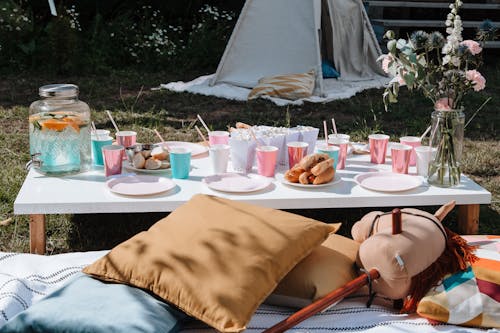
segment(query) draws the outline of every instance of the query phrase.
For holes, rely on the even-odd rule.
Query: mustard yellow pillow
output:
[[[315,248],[312,252],[292,269],[282,280],[266,301],[266,303],[277,305],[297,307],[303,307],[324,296],[330,292],[344,285],[358,276],[355,268],[355,264],[360,244],[349,238],[334,234],[330,234],[328,238],[319,246]]]
[[[295,100],[312,96],[315,84],[315,74],[314,69],[306,73],[281,75],[261,78],[256,86],[252,89],[247,98],[250,100],[263,96],[267,96]]]
[[[175,305],[188,314],[223,332],[238,332],[243,330],[256,309],[287,273],[315,247],[322,243],[334,228],[327,224],[286,212],[256,206],[207,195],[195,195],[191,200],[154,225],[147,232],[142,232],[112,249],[109,254],[84,269],[86,273],[103,280],[128,284],[148,290],[165,300]]]

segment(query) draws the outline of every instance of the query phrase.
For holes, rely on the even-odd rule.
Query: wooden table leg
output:
[[[30,217],[30,252],[36,254],[45,254],[46,248],[46,231],[45,214],[31,214]]]
[[[467,205],[458,205],[458,229],[459,233],[463,235],[467,235],[478,234],[479,224],[480,204],[469,204]]]

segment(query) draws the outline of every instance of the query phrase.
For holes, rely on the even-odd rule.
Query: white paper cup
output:
[[[428,171],[429,165],[432,159],[433,159],[436,152],[436,148],[433,148],[429,146],[419,146],[414,148],[416,155],[416,163],[417,171],[418,175],[425,177],[429,176],[428,175]]]
[[[254,162],[255,158],[255,154],[256,142],[253,140],[242,140],[231,137],[229,138],[230,154],[231,160],[234,171],[247,173],[251,172]]]
[[[97,138],[97,141],[105,140],[110,136],[110,132],[109,130],[101,129],[97,129],[96,132],[92,131],[91,132],[91,138],[93,139]]]
[[[228,165],[230,150],[230,146],[225,144],[216,144],[209,147],[209,157],[211,161],[212,169],[214,174],[219,174],[226,173]]]
[[[350,136],[346,134],[342,134],[338,133],[336,134],[329,134],[328,137],[328,141],[337,144],[337,143],[341,143],[346,140],[348,141],[350,140]]]

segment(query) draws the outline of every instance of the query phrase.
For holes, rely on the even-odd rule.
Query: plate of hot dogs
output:
[[[328,186],[335,184],[341,181],[340,177],[335,175],[335,169],[333,168],[334,160],[330,158],[327,154],[313,154],[304,157],[302,160],[284,174],[282,181],[284,184],[294,186],[306,188],[312,188]]]

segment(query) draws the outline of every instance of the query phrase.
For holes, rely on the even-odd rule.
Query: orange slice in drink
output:
[[[79,126],[81,123],[81,122],[79,118],[66,117],[61,120],[64,122],[65,122],[70,126],[77,132],[81,131]]]
[[[74,119],[68,118],[64,118],[62,119],[48,119],[41,122],[40,123],[42,130],[44,130],[63,131],[66,127],[71,126],[75,131],[79,132],[79,128],[78,124]]]

